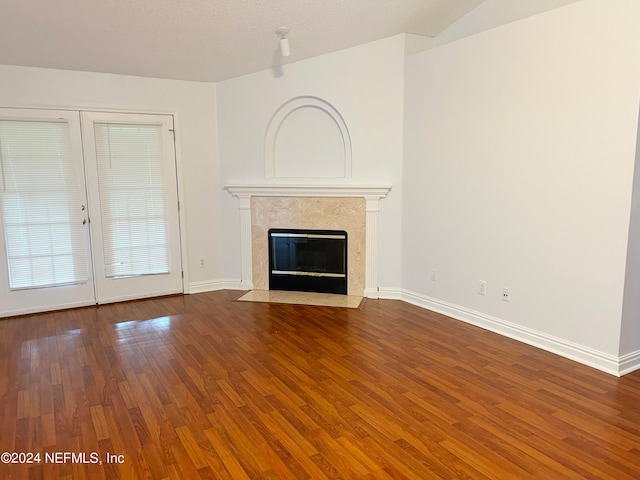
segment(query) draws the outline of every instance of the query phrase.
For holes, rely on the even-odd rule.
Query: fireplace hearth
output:
[[[347,232],[343,230],[313,230],[272,228],[268,231],[269,253],[269,289],[325,293],[347,294]]]

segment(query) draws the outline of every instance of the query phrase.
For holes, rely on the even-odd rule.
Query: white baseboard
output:
[[[611,355],[556,337],[494,317],[456,305],[441,301],[418,293],[400,289],[400,299],[412,304],[482,328],[562,356],[613,375],[620,376],[633,370],[640,368],[640,351],[625,357],[625,368],[622,370],[622,358]],[[389,294],[395,296],[397,292],[389,289]]]
[[[379,298],[381,299],[402,300],[403,290],[398,288],[380,287],[379,290]]]
[[[221,290],[249,290],[254,289],[252,285],[243,283],[238,279],[220,279],[220,280],[197,282],[193,282],[188,284],[186,293],[191,294],[202,293]]]
[[[363,293],[363,297],[368,298],[375,299],[379,298],[379,292],[377,288],[365,288]]]
[[[624,355],[619,358],[619,376],[622,376],[632,372],[640,369],[640,350]]]

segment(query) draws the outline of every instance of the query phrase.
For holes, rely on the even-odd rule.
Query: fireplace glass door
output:
[[[347,294],[347,235],[346,231],[324,230],[272,229],[269,232],[269,289],[274,290],[284,290]]]

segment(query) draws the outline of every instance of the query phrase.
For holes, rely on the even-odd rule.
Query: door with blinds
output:
[[[175,157],[173,134],[173,117],[164,115],[116,114],[89,112],[81,112],[82,123],[95,282],[97,304],[131,299],[183,292]]]
[[[83,165],[79,112],[0,109],[0,247],[0,316],[93,304],[95,300]]]
[[[0,317],[26,313],[163,295],[183,292],[175,157],[172,116],[15,109],[0,109]]]

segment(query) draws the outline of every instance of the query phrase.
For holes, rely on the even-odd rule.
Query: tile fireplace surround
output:
[[[269,228],[345,229],[348,234],[348,294],[378,299],[378,253],[377,249],[379,200],[386,197],[391,187],[386,185],[276,185],[272,184],[258,185],[243,185],[237,184],[224,187],[233,195],[239,198],[241,234],[242,287],[248,290],[268,290],[268,242],[267,233]]]

